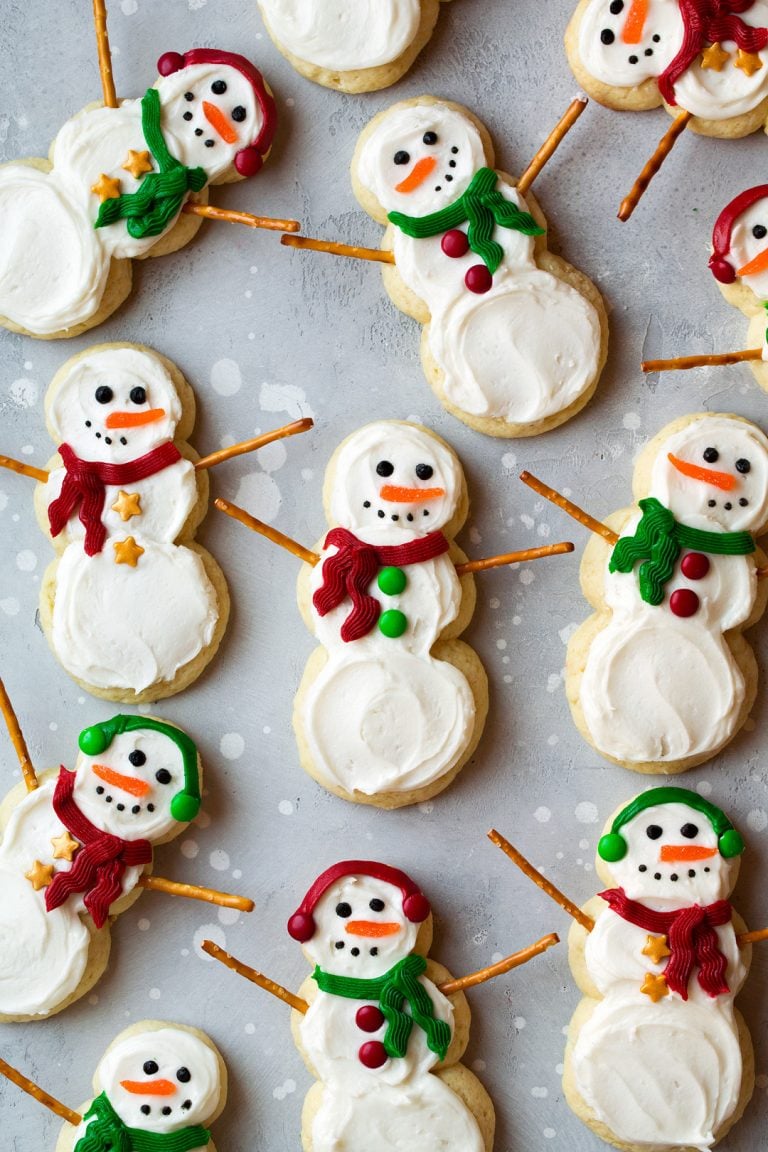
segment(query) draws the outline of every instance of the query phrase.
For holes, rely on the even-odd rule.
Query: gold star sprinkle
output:
[[[648,935],[646,944],[642,951],[642,955],[646,956],[651,959],[654,964],[659,964],[663,958],[671,957],[671,951],[667,944],[667,937],[664,935],[656,936],[651,934]]]
[[[124,541],[115,541],[113,544],[116,564],[126,564],[132,567],[136,567],[140,556],[144,553],[144,549],[138,545],[132,536],[128,536]]]
[[[51,838],[51,843],[53,847],[53,858],[65,860],[71,862],[77,850],[81,847],[80,842],[73,838],[66,829],[60,835]]]
[[[141,497],[139,493],[129,493],[120,489],[117,501],[111,506],[111,510],[116,511],[124,523],[135,516],[139,516],[142,514],[141,503]]]
[[[54,869],[52,865],[44,865],[39,860],[35,860],[32,868],[25,875],[32,885],[35,891],[45,888],[51,883],[53,877]]]
[[[129,149],[126,159],[122,165],[122,169],[128,172],[137,180],[143,175],[152,171],[153,167],[149,151],[145,150],[141,151],[136,151]]]
[[[750,77],[763,67],[763,62],[758,54],[746,52],[740,49],[738,49],[734,63],[734,67],[738,68],[743,71],[746,76]]]
[[[98,180],[91,188],[91,192],[98,196],[101,202],[119,197],[121,193],[121,184],[119,178],[114,178],[102,173]]]
[[[720,72],[730,58],[730,54],[721,47],[720,43],[716,42],[708,47],[702,54],[701,65],[701,69],[708,69]]]
[[[656,975],[650,972],[645,975],[643,983],[639,991],[648,996],[655,1004],[670,993],[663,973]]]

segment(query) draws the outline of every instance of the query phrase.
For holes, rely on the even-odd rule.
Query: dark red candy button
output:
[[[360,1061],[366,1068],[373,1069],[377,1069],[383,1066],[388,1060],[388,1056],[384,1045],[379,1041],[368,1041],[361,1046],[358,1054]]]
[[[465,276],[465,284],[468,290],[477,294],[484,294],[492,287],[492,276],[487,267],[483,263],[469,268]]]
[[[377,1032],[385,1024],[385,1017],[378,1007],[374,1005],[364,1005],[356,1012],[356,1023],[359,1029],[367,1033]]]
[[[442,250],[449,258],[460,258],[464,256],[469,248],[469,244],[467,236],[461,229],[451,229],[443,235],[441,243]]]
[[[673,614],[679,617],[690,617],[696,613],[700,605],[700,600],[697,594],[693,591],[689,589],[677,589],[671,594],[669,604]]]
[[[685,555],[681,562],[681,569],[683,574],[690,580],[699,580],[704,578],[708,573],[710,569],[710,562],[708,557],[704,554],[692,552]]]

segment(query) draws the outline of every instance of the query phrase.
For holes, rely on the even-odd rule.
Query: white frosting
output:
[[[488,293],[470,293],[464,282],[468,270],[482,261],[470,250],[461,258],[450,258],[441,250],[442,235],[418,240],[395,228],[394,249],[397,268],[405,284],[425,302],[430,311],[429,348],[443,375],[441,386],[449,402],[468,414],[524,424],[551,417],[569,406],[593,383],[599,369],[601,334],[598,315],[592,303],[565,282],[536,267],[533,238],[511,228],[495,227],[493,237],[505,254]],[[388,212],[397,211],[419,217],[444,208],[465,192],[474,174],[486,163],[482,141],[474,124],[461,113],[442,104],[395,107],[372,131],[359,156],[358,177]],[[397,186],[418,163],[434,158],[438,163],[427,179],[412,191],[397,191]],[[526,212],[528,207],[516,190],[500,180],[497,189],[504,198]],[[438,136],[435,144],[424,144],[424,134],[431,132]]]
[[[632,762],[673,761],[717,751],[732,737],[738,725],[745,692],[744,680],[725,640],[725,632],[744,624],[752,612],[758,587],[752,556],[708,556],[710,568],[704,579],[692,580],[684,576],[680,564],[689,550],[683,549],[661,605],[653,606],[641,601],[637,573],[605,572],[605,601],[612,613],[609,624],[597,634],[590,647],[580,689],[581,706],[593,743],[608,756]],[[681,524],[709,531],[756,531],[768,516],[768,441],[756,426],[720,416],[699,419],[665,441],[653,465],[650,494],[671,510]],[[731,474],[734,488],[727,492],[681,473],[669,460],[670,453],[681,461]],[[695,614],[684,618],[673,615],[668,604],[676,589],[694,590],[701,603]],[[641,517],[636,513],[621,532],[624,537],[633,535]],[[703,451],[714,448],[720,456],[712,464],[704,461]],[[736,461],[749,461],[749,472],[738,471]]]
[[[762,227],[768,228],[768,201],[764,197],[754,203],[736,219],[732,231],[730,248],[725,257],[737,273],[768,248],[768,234],[759,234]],[[768,300],[768,270],[739,277],[743,283],[752,290],[761,302]],[[758,236],[753,235],[753,230],[758,227]]]
[[[287,50],[304,61],[322,68],[352,71],[385,65],[399,58],[411,44],[419,28],[421,15],[421,0],[259,0],[263,15],[275,36]]]
[[[400,595],[384,595],[375,578],[367,590],[387,610],[400,610],[409,624],[401,638],[387,638],[376,626],[364,637],[347,643],[340,638],[341,627],[353,607],[349,598],[322,618],[313,610],[313,628],[329,659],[307,691],[300,720],[315,763],[327,779],[349,791],[358,790],[367,795],[425,787],[449,772],[462,757],[473,732],[475,709],[473,696],[465,676],[451,664],[431,657],[431,650],[443,629],[458,616],[462,590],[453,562],[446,555],[404,567],[406,586]],[[448,447],[415,426],[380,421],[360,429],[342,447],[332,464],[334,477],[330,497],[331,517],[366,542],[380,547],[406,544],[445,526],[455,513],[464,483],[459,461]],[[310,578],[312,594],[324,583],[323,562],[338,551],[334,545],[323,550]],[[431,492],[428,500],[402,499],[413,487]],[[386,476],[376,472],[384,461]]]
[[[586,941],[585,960],[591,978],[603,996],[577,1034],[572,1057],[578,1091],[597,1118],[609,1127],[612,1137],[628,1144],[657,1148],[682,1147],[709,1148],[738,1103],[742,1074],[741,1050],[732,1001],[747,975],[731,922],[716,929],[718,947],[728,961],[726,977],[730,992],[713,998],[700,987],[695,972],[689,982],[687,1002],[672,990],[656,1003],[639,990],[647,974],[661,975],[669,959],[654,961],[643,953],[650,934],[605,908]],[[612,884],[623,887],[629,897],[659,911],[673,911],[699,903],[704,906],[730,895],[738,870],[737,862],[718,855],[717,836],[707,816],[681,802],[647,807],[620,829],[628,850],[622,861],[610,864]],[[663,852],[694,845],[714,854],[698,862],[663,859]]]
[[[612,86],[628,88],[662,74],[677,55],[683,43],[684,23],[676,0],[651,0],[639,43],[626,43],[623,35],[631,3],[627,0],[619,13],[611,14],[609,0],[593,0],[582,17],[579,39],[580,56],[587,70],[597,79]],[[701,55],[675,83],[675,97],[679,107],[705,119],[723,120],[750,112],[768,96],[768,49],[759,53],[762,66],[750,76],[742,69],[735,66],[737,46],[734,42],[723,41],[720,48],[731,55],[719,71],[714,68],[701,68]],[[746,25],[762,27],[768,25],[768,2],[758,0],[742,17]],[[613,36],[608,44],[603,41],[608,35]]]
[[[378,1069],[365,1068],[357,1054],[363,1042],[383,1040],[386,1028],[364,1033],[355,1022],[359,1008],[376,1002],[350,999],[319,991],[300,1024],[302,1045],[324,1086],[321,1104],[311,1127],[314,1152],[337,1152],[342,1148],[364,1148],[377,1152],[396,1152],[407,1147],[423,1152],[484,1152],[484,1144],[475,1118],[455,1092],[429,1072],[439,1060],[427,1047],[425,1032],[414,1024],[404,1058],[390,1058]],[[381,976],[413,951],[419,928],[404,917],[402,892],[389,883],[366,876],[348,876],[330,886],[314,909],[315,934],[303,947],[308,956],[326,971],[338,975],[368,979]],[[423,975],[418,979],[432,1000],[435,1018],[453,1026],[453,1010],[449,1000]],[[398,930],[387,936],[360,936],[360,929],[369,924],[384,923]],[[357,947],[359,955],[353,956],[350,948]]]
[[[94,226],[101,202],[92,189],[102,175],[119,179],[121,193],[133,193],[141,182],[124,169],[129,150],[142,153],[147,147],[141,127],[140,100],[130,100],[113,109],[101,107],[83,110],[65,124],[52,147],[53,168],[49,174],[17,163],[0,167],[0,213],[4,226],[0,233],[0,314],[35,335],[49,335],[87,321],[100,309],[112,258],[144,256],[160,237],[130,238],[124,220],[98,230]],[[215,181],[232,166],[236,152],[257,135],[262,119],[252,87],[242,74],[226,65],[193,65],[156,82],[162,104],[162,129],[170,153],[189,167],[202,166],[209,180]],[[235,143],[226,143],[205,117],[202,101],[215,106],[225,115],[229,128],[238,135]],[[227,84],[226,93],[215,96],[210,85],[218,80]],[[242,122],[233,121],[230,114],[234,107],[246,110]],[[213,148],[204,146],[212,138]]]

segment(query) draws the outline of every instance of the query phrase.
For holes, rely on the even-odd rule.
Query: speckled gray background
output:
[[[177,361],[197,391],[199,416],[193,442],[201,453],[310,412],[315,432],[218,469],[211,486],[309,544],[323,532],[320,481],[330,451],[349,431],[372,418],[416,416],[452,441],[468,471],[473,510],[461,541],[474,556],[570,536],[576,555],[480,576],[477,615],[465,636],[482,655],[492,682],[491,717],[477,755],[448,793],[419,808],[389,814],[348,805],[322,792],[298,767],[290,725],[292,696],[312,644],[293,602],[297,561],[213,512],[199,534],[229,575],[234,614],[218,658],[196,686],[156,710],[187,727],[202,747],[209,789],[203,819],[155,858],[158,874],[248,892],[258,903],[253,915],[236,918],[199,904],[147,893],[114,927],[112,964],[93,995],[47,1023],[0,1027],[0,1052],[73,1107],[88,1096],[93,1069],[107,1042],[130,1021],[152,1016],[194,1023],[210,1032],[230,1065],[230,1105],[215,1131],[219,1152],[298,1151],[300,1106],[310,1079],[292,1043],[284,1006],[201,956],[195,943],[209,934],[293,989],[305,978],[307,963],[283,929],[287,917],[319,871],[343,856],[375,856],[409,869],[430,894],[438,919],[434,955],[460,975],[569,922],[484,839],[495,822],[579,902],[595,892],[592,853],[604,818],[645,782],[598,760],[572,727],[561,678],[566,638],[587,613],[576,575],[585,533],[518,483],[521,466],[570,491],[599,517],[628,502],[633,456],[669,418],[702,408],[732,410],[768,425],[768,403],[746,368],[643,379],[640,357],[743,346],[746,324],[722,299],[706,269],[708,235],[718,209],[742,188],[765,178],[763,135],[731,144],[684,137],[629,226],[614,219],[619,200],[668,121],[662,111],[625,117],[592,105],[535,188],[550,221],[552,246],[593,277],[605,294],[612,320],[611,355],[596,398],[576,420],[541,439],[505,443],[482,438],[444,414],[423,379],[418,359],[418,327],[388,303],[375,267],[283,250],[275,236],[209,225],[192,246],[172,257],[137,266],[131,301],[95,333],[70,342],[43,343],[0,332],[0,451],[42,464],[52,451],[41,416],[46,383],[67,356],[100,340],[143,340]],[[445,6],[436,34],[407,79],[390,91],[352,99],[317,87],[294,75],[263,32],[254,0],[111,0],[110,19],[118,92],[138,96],[154,78],[159,52],[211,44],[252,56],[275,88],[282,122],[273,157],[258,179],[215,193],[215,203],[301,219],[308,233],[377,245],[382,231],[356,206],[346,174],[357,133],[370,116],[398,98],[428,92],[465,102],[490,126],[503,168],[520,171],[576,91],[560,45],[573,0],[457,0]],[[570,1114],[559,1088],[564,1028],[577,1001],[563,945],[529,967],[472,992],[473,1028],[467,1059],[494,1096],[498,1118],[496,1150],[594,1152],[601,1144]],[[84,697],[55,663],[35,622],[39,582],[51,552],[33,520],[29,481],[0,475],[0,665],[38,765],[72,764],[79,728],[113,713],[108,704]],[[0,159],[44,154],[61,123],[100,92],[88,0],[2,0],[0,28]],[[764,704],[725,755],[684,778],[727,808],[750,842],[736,902],[754,928],[768,922],[760,875],[768,863],[768,773],[759,753]],[[758,950],[742,1003],[757,1043],[758,1088],[746,1118],[722,1147],[733,1152],[760,1146],[768,1112],[768,945]],[[15,1089],[0,1082],[3,1150],[52,1151],[59,1122]],[[3,732],[0,760],[8,788],[19,774]]]

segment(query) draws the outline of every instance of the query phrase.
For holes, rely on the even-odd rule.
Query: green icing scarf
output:
[[[378,1001],[380,1009],[388,1024],[383,1041],[386,1052],[392,1058],[405,1056],[414,1022],[426,1033],[428,1047],[441,1061],[445,1059],[451,1039],[451,1029],[448,1023],[435,1018],[431,997],[417,978],[426,970],[426,959],[419,955],[409,955],[380,977],[371,979],[353,978],[329,974],[317,966],[312,976],[321,991],[350,999]],[[404,1011],[403,1005],[407,1001],[412,1013]]]
[[[136,240],[160,235],[179,212],[189,191],[200,191],[208,180],[203,167],[188,168],[170,154],[162,134],[160,97],[157,89],[149,88],[142,99],[142,128],[146,144],[159,170],[145,175],[136,191],[103,201],[94,226],[97,230],[125,218],[128,233]]]
[[[85,1120],[95,1117],[75,1146],[73,1152],[149,1152],[188,1152],[201,1148],[206,1148],[211,1139],[210,1132],[200,1125],[165,1134],[148,1132],[143,1130],[127,1127],[117,1114],[108,1099],[105,1092],[96,1097],[85,1115]]]
[[[755,543],[749,532],[714,532],[692,528],[677,522],[672,513],[655,498],[650,497],[639,501],[642,516],[634,536],[620,538],[613,551],[609,564],[609,572],[629,573],[637,561],[643,561],[638,574],[639,588],[642,600],[652,605],[658,605],[663,601],[665,585],[673,574],[677,559],[683,548],[716,555],[749,555],[755,551]]]
[[[388,213],[389,221],[406,234],[417,239],[432,237],[469,222],[467,237],[471,250],[481,258],[492,275],[496,272],[503,258],[503,248],[492,238],[495,225],[515,230],[529,236],[542,235],[545,230],[537,225],[532,216],[504,198],[496,188],[498,177],[496,172],[489,168],[482,168],[475,175],[465,193],[449,206],[423,217],[411,217],[399,212]]]

